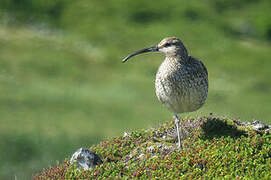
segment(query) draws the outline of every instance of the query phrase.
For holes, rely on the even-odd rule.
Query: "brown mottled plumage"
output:
[[[174,113],[175,118],[178,137],[178,147],[181,148],[181,142],[179,128],[179,119],[177,114],[186,112],[190,112],[194,111],[198,109],[204,104],[207,97],[208,91],[208,74],[207,70],[201,61],[189,55],[186,49],[181,40],[175,37],[171,37],[169,38],[165,38],[156,46],[140,50],[135,52],[123,59],[123,62],[126,62],[129,58],[138,54],[153,51],[153,52],[158,51],[163,53],[166,57],[160,66],[158,70],[156,75],[155,86],[156,94],[160,102],[167,107],[170,111]]]

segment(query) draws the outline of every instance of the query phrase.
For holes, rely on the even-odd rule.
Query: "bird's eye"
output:
[[[163,46],[167,47],[170,46],[170,45],[171,44],[167,43]]]

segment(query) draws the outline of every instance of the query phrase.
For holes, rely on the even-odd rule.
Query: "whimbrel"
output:
[[[124,58],[122,62],[126,62],[130,58],[138,54],[149,52],[161,52],[165,55],[165,59],[160,66],[158,70],[156,75],[155,86],[156,94],[160,102],[165,106],[172,112],[173,112],[175,121],[178,138],[178,147],[181,148],[182,147],[180,135],[179,119],[178,114],[180,113],[196,111],[198,109],[204,104],[207,97],[208,91],[208,73],[206,68],[203,63],[199,60],[189,55],[187,50],[183,44],[181,40],[175,37],[170,37],[168,38],[164,38],[158,45],[143,49],[135,52],[131,54]]]

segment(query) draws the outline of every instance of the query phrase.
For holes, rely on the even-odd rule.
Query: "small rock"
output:
[[[246,127],[250,126],[252,124],[249,122],[243,122],[239,120],[241,119],[234,119],[233,121],[236,125]]]
[[[246,127],[251,125],[251,123],[249,122],[244,122],[243,125],[244,126]]]
[[[140,160],[143,160],[144,156],[146,155],[142,153],[138,156],[139,161]]]
[[[270,127],[264,131],[266,132],[264,133],[271,134],[271,127]]]
[[[259,120],[255,120],[252,122],[243,122],[238,120],[234,120],[236,121],[233,121],[236,125],[244,127],[250,127],[254,130],[258,132],[262,131],[263,129],[266,133],[270,133],[271,129],[271,126],[270,125],[266,125],[260,121]]]
[[[155,150],[154,146],[151,146],[146,149],[149,150],[151,152],[153,152]]]
[[[164,145],[161,147],[162,151],[166,151],[170,149],[170,147],[166,145]]]
[[[158,144],[157,147],[159,149],[160,149],[164,146],[166,146],[162,144]]]
[[[122,136],[126,137],[130,137],[131,135],[132,134],[128,132],[124,132],[124,135]]]
[[[252,122],[251,125],[252,128],[257,131],[264,130],[268,128],[268,126],[257,120],[256,120]]]
[[[86,148],[80,148],[73,154],[70,160],[71,165],[72,164],[76,162],[77,162],[77,167],[81,169],[87,170],[91,168],[93,168],[98,164],[102,163],[102,162],[98,155],[97,155],[93,152]]]

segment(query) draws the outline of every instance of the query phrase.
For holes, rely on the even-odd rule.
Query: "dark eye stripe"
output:
[[[168,47],[173,45],[177,46],[175,45],[178,45],[178,42],[174,42],[176,43],[167,43],[163,46],[166,47]]]

